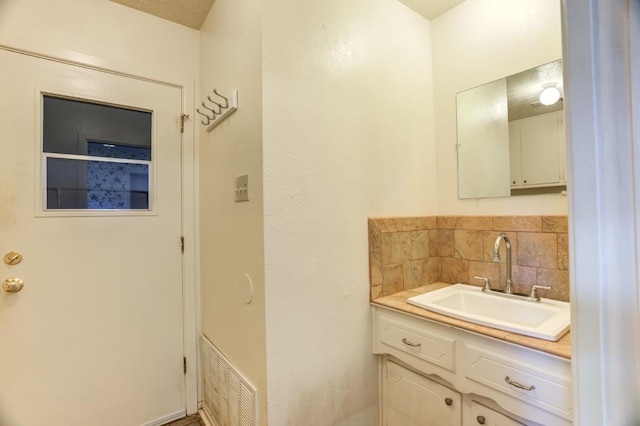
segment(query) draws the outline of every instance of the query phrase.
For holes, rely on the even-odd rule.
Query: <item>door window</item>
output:
[[[46,183],[45,210],[51,211],[66,210],[104,210],[108,211],[151,210],[152,154],[152,112],[143,111],[73,99],[43,95],[43,164]]]

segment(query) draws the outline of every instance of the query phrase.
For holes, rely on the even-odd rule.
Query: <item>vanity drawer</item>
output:
[[[378,325],[379,339],[380,343],[391,347],[443,368],[452,372],[455,372],[455,344],[456,340],[454,337],[438,333],[437,331],[420,327],[420,321],[414,322],[409,318],[399,318],[391,313],[379,312]]]
[[[569,417],[572,411],[572,401],[570,371],[569,363],[560,362],[563,367],[549,370],[549,365],[555,363],[557,366],[558,359],[550,360],[545,356],[534,351],[515,350],[510,354],[508,350],[502,351],[488,350],[488,348],[468,343],[464,348],[464,370],[466,377],[487,386],[542,408]]]
[[[494,410],[479,403],[472,399],[470,403],[469,413],[470,421],[475,425],[482,425],[484,424],[489,425],[512,426],[526,426],[522,423],[517,421]]]

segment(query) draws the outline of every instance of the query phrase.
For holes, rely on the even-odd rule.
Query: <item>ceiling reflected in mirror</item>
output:
[[[508,119],[512,121],[540,115],[557,111],[564,110],[563,98],[562,60],[557,60],[507,77]],[[541,102],[540,97],[544,89],[552,86],[557,88],[560,96],[558,101],[546,106]]]

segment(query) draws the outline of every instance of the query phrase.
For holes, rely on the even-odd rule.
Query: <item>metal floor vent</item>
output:
[[[203,408],[217,426],[252,426],[257,425],[257,391],[216,347],[204,336],[204,335],[200,335],[200,346],[203,380]]]

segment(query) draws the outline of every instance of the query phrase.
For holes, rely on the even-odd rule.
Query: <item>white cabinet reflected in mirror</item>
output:
[[[557,60],[457,94],[457,137],[459,198],[481,198],[548,193],[558,193],[566,189],[566,172],[563,99],[562,62]]]

